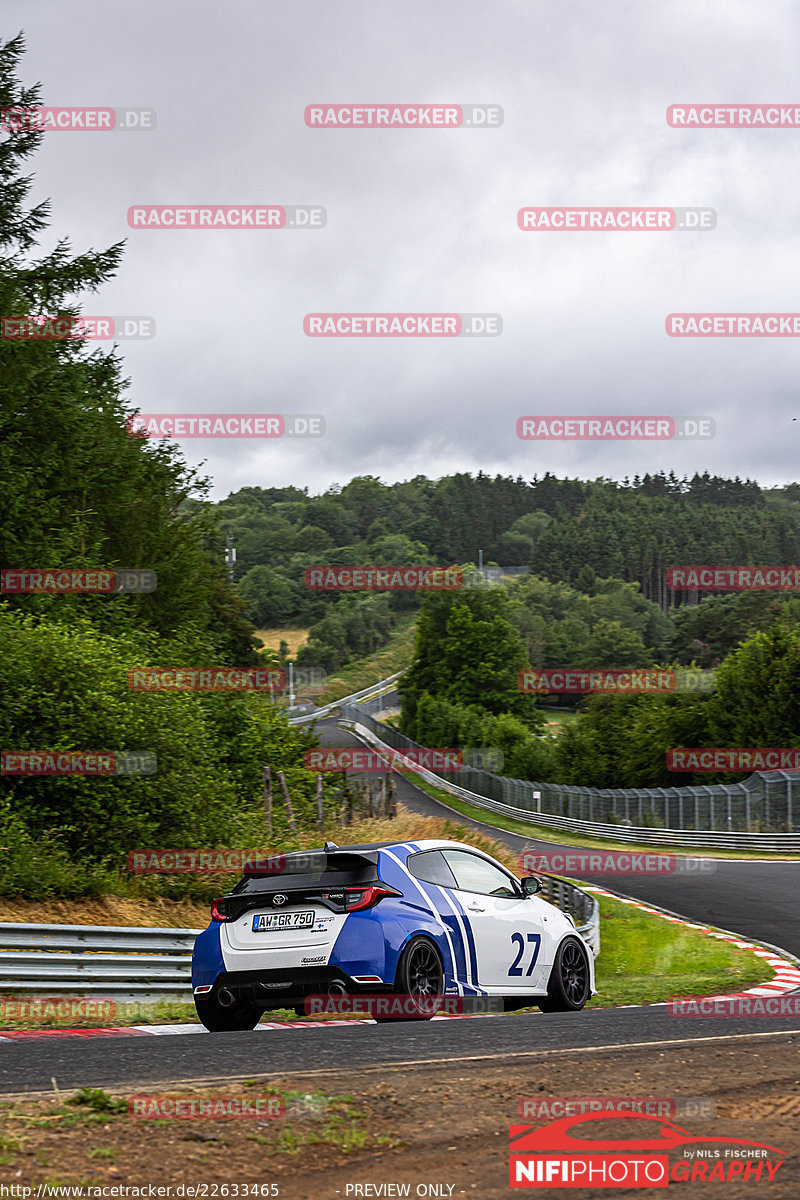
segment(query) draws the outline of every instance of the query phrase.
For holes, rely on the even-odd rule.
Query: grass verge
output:
[[[773,971],[759,956],[694,930],[685,928],[611,898],[599,897],[601,951],[596,961],[596,995],[587,1007],[608,1007],[657,1003],[675,997],[723,994],[746,989],[773,977]]]
[[[325,688],[320,695],[318,703],[324,705],[361,690],[408,667],[413,659],[416,614],[407,614],[399,617],[397,625],[385,646],[374,654],[339,669],[336,674],[329,677]]]
[[[291,656],[296,655],[297,651],[307,640],[309,629],[301,627],[288,627],[286,628],[275,628],[256,630],[254,636],[261,641],[264,648],[277,652],[282,641],[286,641]]]
[[[123,1178],[149,1182],[157,1164],[174,1164],[178,1142],[181,1161],[196,1167],[231,1171],[267,1157],[273,1169],[292,1171],[298,1154],[319,1156],[327,1165],[360,1150],[376,1153],[399,1146],[399,1140],[369,1127],[365,1110],[353,1096],[297,1091],[281,1078],[274,1082],[250,1081],[223,1089],[166,1088],[155,1096],[151,1086],[147,1095],[114,1096],[100,1088],[81,1088],[77,1092],[32,1099],[26,1098],[0,1104],[0,1178],[18,1178],[22,1166],[27,1181],[88,1187]],[[190,1119],[175,1119],[176,1110]],[[252,1119],[229,1119],[240,1114]]]

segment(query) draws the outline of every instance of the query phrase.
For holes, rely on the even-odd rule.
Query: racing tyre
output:
[[[548,984],[547,995],[536,1002],[543,1012],[568,1011],[577,1011],[583,1008],[590,996],[590,975],[587,949],[577,938],[569,937],[559,945]]]
[[[414,998],[412,1003],[404,1002],[410,1010],[402,1015],[375,1017],[376,1022],[381,1023],[406,1020],[431,1019],[441,1008],[441,998],[444,992],[444,967],[437,949],[427,937],[418,936],[411,939],[402,954],[398,967],[394,992],[389,994],[390,1001],[392,995]]]
[[[217,1032],[248,1031],[254,1029],[260,1019],[263,1010],[258,1006],[246,1001],[239,1001],[228,1007],[221,1006],[217,1001],[206,994],[194,998],[196,1010],[202,1024],[212,1033]]]

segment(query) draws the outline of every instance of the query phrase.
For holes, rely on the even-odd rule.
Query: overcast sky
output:
[[[215,439],[180,443],[189,462],[204,462],[218,499],[243,485],[326,487],[369,472],[387,481],[459,471],[622,477],[659,469],[750,476],[770,485],[798,478],[798,338],[670,339],[663,324],[669,311],[798,312],[800,129],[669,129],[665,109],[682,101],[800,103],[797,57],[800,9],[787,0],[682,0],[654,5],[576,0],[560,6],[538,0],[387,2],[150,0],[4,0],[4,36],[26,32],[25,83],[42,82],[44,104],[138,106],[157,110],[157,129],[140,133],[51,132],[37,156],[35,199],[53,199],[52,239],[68,235],[77,251],[128,238],[122,270],[84,312],[151,315],[158,329],[152,341],[122,343],[132,403],[145,412],[296,412],[324,414],[328,431],[322,439],[265,442]],[[521,442],[515,420],[525,414],[707,415],[716,419],[716,438],[693,442]],[[496,338],[311,339],[302,332],[306,312],[500,312],[505,330]],[[518,208],[539,205],[713,206],[719,219],[714,232],[520,232]],[[326,103],[481,103],[502,105],[505,122],[497,129],[309,129],[303,122],[307,104]],[[328,224],[320,230],[130,230],[129,205],[204,204],[322,204]]]

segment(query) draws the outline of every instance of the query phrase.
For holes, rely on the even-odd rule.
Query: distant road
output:
[[[578,871],[570,872],[571,876],[659,906],[690,919],[708,923],[778,947],[800,958],[800,922],[794,906],[800,902],[800,861],[706,860],[714,863],[714,873],[699,872],[695,875],[621,876],[600,876]],[[553,841],[519,835],[490,826],[492,813],[487,812],[485,824],[455,813],[460,823],[486,833],[516,852],[528,847],[544,853],[576,854],[576,848]],[[420,814],[453,817],[454,811],[397,775],[397,797],[406,807]],[[333,719],[320,722],[318,727],[323,741],[330,745],[359,745],[358,740],[348,731],[339,728]],[[609,843],[609,848],[617,848],[619,843]]]

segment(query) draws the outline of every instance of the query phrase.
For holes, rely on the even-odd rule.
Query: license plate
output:
[[[254,932],[261,932],[281,930],[294,930],[313,927],[314,921],[314,914],[313,910],[260,914],[254,915],[252,928]]]

